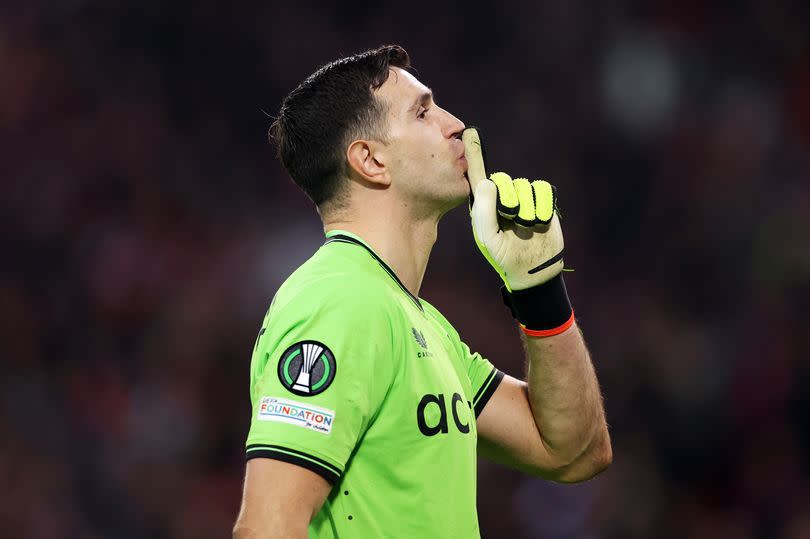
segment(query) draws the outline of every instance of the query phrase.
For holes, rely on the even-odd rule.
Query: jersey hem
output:
[[[246,461],[255,458],[268,458],[294,464],[305,468],[316,473],[325,479],[331,484],[335,484],[340,479],[341,471],[337,468],[324,460],[310,454],[282,446],[259,444],[253,444],[246,447]]]
[[[494,367],[492,372],[478,391],[473,400],[475,416],[478,417],[488,402],[503,379],[504,373],[495,368]]]

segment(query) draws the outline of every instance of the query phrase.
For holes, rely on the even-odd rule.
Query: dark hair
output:
[[[269,136],[277,144],[278,156],[293,180],[318,206],[334,197],[339,191],[341,179],[347,174],[346,147],[353,139],[366,138],[385,141],[385,132],[387,107],[376,98],[372,92],[384,84],[389,75],[389,67],[410,68],[410,60],[406,51],[398,45],[389,45],[336,60],[320,68],[284,98],[278,116],[271,126]]]

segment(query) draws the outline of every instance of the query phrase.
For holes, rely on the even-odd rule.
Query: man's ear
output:
[[[365,180],[380,187],[388,186],[391,181],[385,164],[386,160],[386,154],[384,145],[376,141],[360,140],[356,140],[348,147],[346,155],[349,165],[354,172]]]

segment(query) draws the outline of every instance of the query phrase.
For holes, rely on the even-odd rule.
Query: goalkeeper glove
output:
[[[474,238],[482,253],[504,281],[503,299],[527,335],[539,337],[555,335],[567,330],[574,322],[574,315],[562,276],[564,243],[557,207],[556,189],[545,180],[530,181],[524,178],[513,179],[503,172],[494,173],[487,180],[480,138],[475,128],[466,128],[462,135],[468,167],[468,177],[471,188],[471,216]]]

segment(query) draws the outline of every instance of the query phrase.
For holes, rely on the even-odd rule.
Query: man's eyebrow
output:
[[[429,90],[419,95],[408,110],[409,112],[415,110],[420,106],[424,106],[434,98],[432,90],[428,89]]]

